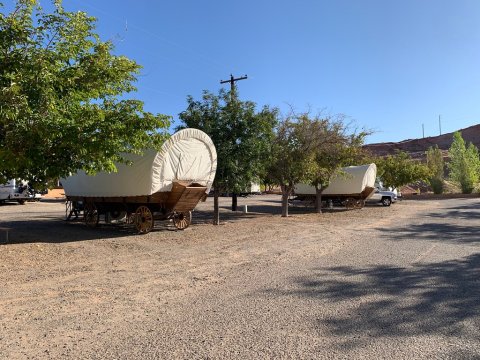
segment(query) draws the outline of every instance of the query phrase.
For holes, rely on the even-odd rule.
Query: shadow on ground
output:
[[[315,276],[296,279],[297,289],[283,292],[273,289],[268,291],[268,296],[296,296],[315,300],[329,304],[333,307],[340,306],[347,307],[341,311],[332,311],[327,315],[318,319],[319,325],[334,335],[346,336],[346,346],[353,347],[363,345],[360,339],[364,336],[375,337],[391,337],[425,335],[440,335],[456,337],[461,336],[465,337],[480,336],[480,254],[475,254],[458,260],[418,265],[410,268],[383,266],[377,266],[361,268],[351,267],[335,267],[317,270]]]
[[[432,219],[432,221],[426,221],[419,224],[412,224],[405,226],[399,227],[377,228],[381,232],[390,240],[410,240],[415,239],[437,241],[447,242],[461,244],[467,244],[480,243],[479,221],[480,219],[480,208],[477,202],[452,208],[442,209],[422,216]]]

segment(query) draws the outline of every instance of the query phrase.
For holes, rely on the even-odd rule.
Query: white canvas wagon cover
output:
[[[324,190],[322,194],[327,195],[357,195],[363,192],[367,187],[374,188],[377,170],[376,165],[374,163],[363,165],[346,167],[342,169],[344,173],[336,176],[332,179],[329,186]],[[295,194],[300,195],[316,195],[315,187],[307,184],[297,184],[295,187]]]
[[[118,171],[114,173],[100,172],[94,175],[88,175],[80,169],[76,174],[61,180],[66,196],[102,197],[120,197],[152,195],[157,192],[167,192],[171,190],[174,181],[183,181],[194,182],[207,187],[207,194],[211,187],[215,176],[217,159],[216,151],[213,143],[209,136],[200,130],[192,128],[181,130],[173,135],[164,143],[159,151],[151,149],[145,151],[143,155],[128,154],[124,157],[132,161],[132,165],[116,164]]]

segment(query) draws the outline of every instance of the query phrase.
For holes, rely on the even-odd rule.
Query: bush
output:
[[[444,191],[444,183],[442,179],[436,178],[431,178],[429,181],[431,186],[434,193],[435,194],[442,194]]]

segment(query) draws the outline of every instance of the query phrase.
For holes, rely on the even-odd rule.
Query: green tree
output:
[[[115,171],[115,162],[126,162],[121,154],[125,152],[139,153],[147,147],[157,147],[166,139],[170,118],[164,115],[155,115],[144,111],[142,101],[126,99],[126,94],[135,90],[133,84],[141,66],[128,58],[112,54],[113,46],[111,42],[101,41],[95,31],[95,19],[82,12],[66,12],[59,1],[54,1],[54,13],[46,13],[35,0],[18,0],[13,13],[0,15],[0,183],[12,178],[20,178],[36,182],[42,182],[54,178],[64,177],[80,168],[90,172],[102,170]]]
[[[343,166],[349,165],[359,159],[362,153],[361,146],[367,132],[349,134],[348,127],[344,124],[344,115],[330,116],[324,116],[320,114],[312,117],[308,112],[300,114],[292,114],[281,122],[276,131],[276,137],[273,143],[272,159],[268,174],[270,179],[280,185],[282,192],[282,216],[288,216],[288,198],[292,193],[295,185],[299,183],[309,183],[316,187],[316,210],[321,213],[321,194],[328,187],[330,179],[335,175],[340,174]]]
[[[350,133],[349,128],[345,123],[345,116],[341,114],[334,116],[324,116],[318,115],[312,118],[306,113],[298,117],[298,126],[300,137],[300,142],[305,144],[306,151],[311,151],[313,160],[307,176],[308,182],[316,188],[316,212],[321,213],[323,191],[328,188],[331,179],[336,175],[342,176],[342,167],[354,164],[362,157],[362,147],[365,137],[370,133],[364,130],[357,134],[356,131]]]
[[[427,166],[419,162],[412,160],[408,153],[401,151],[394,155],[390,155],[384,158],[379,158],[375,161],[377,166],[377,174],[382,180],[384,185],[388,187],[397,188],[410,183],[421,180],[427,180],[429,176],[429,170]]]
[[[209,135],[216,146],[217,154],[217,170],[213,185],[214,189],[214,224],[219,224],[219,213],[218,198],[221,192],[229,192],[238,193],[243,191],[253,180],[257,180],[264,173],[265,159],[271,150],[271,143],[274,135],[273,130],[277,120],[277,110],[266,107],[257,112],[255,103],[248,101],[240,101],[234,88],[233,93],[220,90],[218,96],[205,91],[201,101],[195,101],[190,95],[187,99],[187,109],[179,115],[182,123],[178,128],[191,127],[201,129]]]
[[[460,132],[455,132],[453,136],[453,141],[449,151],[450,161],[448,164],[451,179],[459,184],[462,190],[462,193],[471,193],[479,180],[480,166],[479,150],[470,142],[467,147],[463,138]]]
[[[272,182],[279,184],[282,192],[282,217],[288,217],[288,197],[292,194],[295,184],[306,180],[314,165],[314,157],[311,149],[312,145],[304,140],[308,139],[302,135],[302,128],[291,115],[281,121],[278,125],[275,132],[275,137],[272,143],[272,159],[268,171],[269,177]]]
[[[444,163],[443,156],[441,151],[438,147],[438,144],[433,147],[429,147],[426,153],[427,166],[429,170],[430,174],[428,180],[435,194],[439,194],[443,193],[444,181]]]

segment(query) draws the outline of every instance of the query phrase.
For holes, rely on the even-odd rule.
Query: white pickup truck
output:
[[[376,188],[374,193],[367,201],[367,202],[372,203],[380,203],[384,206],[390,206],[393,202],[397,201],[397,194],[393,192],[389,191],[380,190]]]
[[[33,195],[30,192],[27,184],[22,183],[15,180],[10,180],[5,184],[0,185],[0,203],[8,201],[13,201],[17,202],[22,205],[26,203],[25,202],[33,199]]]

